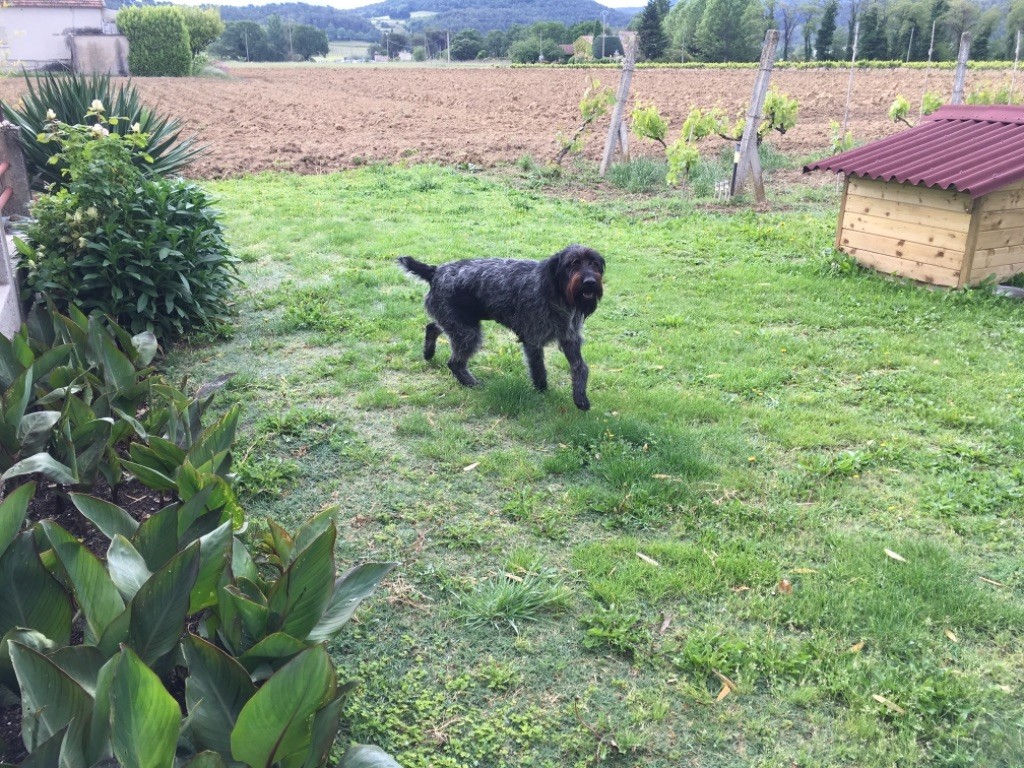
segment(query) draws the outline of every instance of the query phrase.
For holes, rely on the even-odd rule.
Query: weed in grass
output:
[[[608,170],[607,178],[611,184],[630,193],[648,193],[666,190],[667,165],[663,162],[654,161],[644,158],[635,158],[626,163],[613,164]]]
[[[238,491],[243,497],[268,496],[280,496],[302,473],[302,468],[296,461],[275,456],[259,456],[255,457],[247,455],[233,464]]]
[[[580,624],[584,631],[584,648],[601,650],[609,649],[632,660],[641,661],[648,656],[653,640],[653,633],[648,621],[636,610],[625,610],[613,604],[607,607],[598,606],[596,611],[580,616]]]
[[[278,436],[288,438],[299,438],[308,436],[320,428],[330,426],[336,421],[336,417],[325,408],[317,406],[297,405],[278,410],[265,413],[256,423],[256,432],[264,436]]]
[[[539,564],[531,553],[515,552],[511,557],[503,572],[478,585],[472,590],[462,595],[454,615],[468,625],[477,627],[490,624],[496,627],[508,626],[518,635],[524,622],[536,622],[562,610],[567,606],[571,593],[559,574],[551,568]]]

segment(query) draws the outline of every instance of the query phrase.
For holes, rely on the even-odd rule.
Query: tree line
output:
[[[849,59],[858,22],[857,59],[905,61],[955,60],[963,31],[972,33],[971,58],[975,60],[1013,59],[1017,31],[1024,28],[1024,0],[997,0],[996,4],[971,0],[772,0],[681,0],[669,10],[667,0],[650,0],[635,21],[640,38],[641,56],[649,60],[718,62],[731,61],[757,61],[766,29],[777,28],[780,33],[780,54],[784,59],[821,60]]]
[[[314,56],[326,56],[330,50],[326,32],[310,24],[298,24],[272,14],[263,25],[253,21],[235,21],[227,22],[221,35],[209,48],[210,53],[221,58],[257,62],[288,61],[307,61]]]

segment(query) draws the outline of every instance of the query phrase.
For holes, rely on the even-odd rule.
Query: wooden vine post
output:
[[[765,201],[763,178],[758,152],[757,131],[762,119],[763,108],[770,82],[779,36],[778,29],[769,29],[766,34],[757,75],[743,133],[738,151],[737,166],[734,182],[730,191],[730,196],[738,195],[748,175],[752,178],[758,203],[762,205]]]
[[[614,109],[599,173],[602,177],[606,175],[617,145],[621,150],[622,154],[628,160],[628,133],[624,121],[624,113],[630,90],[632,77],[635,67],[638,45],[637,37],[623,44],[625,57]]]
[[[953,90],[951,100],[951,104],[956,105],[964,104],[964,90],[966,73],[971,41],[971,34],[968,32],[964,32],[961,37],[959,52],[956,68]]]

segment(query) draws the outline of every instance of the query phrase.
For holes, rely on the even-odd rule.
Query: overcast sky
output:
[[[375,0],[303,0],[316,5],[326,5],[341,9],[349,9],[361,7],[372,4]],[[272,2],[285,2],[289,0],[213,0],[214,4],[240,6],[251,5],[262,5]],[[599,0],[600,3],[608,7],[618,8],[627,7],[639,7],[644,5],[647,0]],[[212,0],[173,0],[176,4],[189,5],[208,5]]]

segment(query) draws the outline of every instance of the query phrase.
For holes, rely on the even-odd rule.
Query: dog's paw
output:
[[[574,397],[574,402],[577,408],[583,411],[588,411],[591,407],[590,401],[585,394]]]

